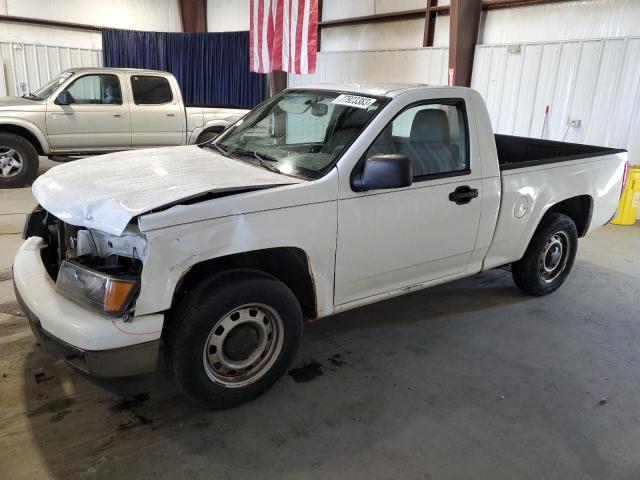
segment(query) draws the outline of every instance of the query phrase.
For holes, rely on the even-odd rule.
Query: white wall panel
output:
[[[32,25],[4,22],[0,22],[0,42],[5,42],[50,45],[57,45],[74,48],[95,49],[101,49],[101,33],[97,32],[79,30],[63,28],[47,27]]]
[[[249,30],[250,4],[249,0],[207,0],[207,28],[209,32],[241,31],[245,31]]]
[[[541,45],[531,45],[527,55],[521,55],[522,70],[520,75],[521,79],[518,83],[518,92],[516,96],[516,103],[511,113],[514,125],[514,133],[518,135],[528,133],[531,127],[531,121],[535,107],[535,101],[531,101],[525,93],[535,91],[540,83],[540,69],[542,62],[542,58],[543,50]]]
[[[6,8],[5,15],[17,16],[95,25],[116,28],[155,31],[165,31],[174,32],[182,30],[178,0],[21,0],[2,0]]]
[[[583,0],[581,1],[568,1],[551,4],[492,10],[483,13],[479,37],[479,44],[495,44],[601,38],[631,36],[640,36],[640,0]]]
[[[422,45],[424,30],[424,19],[414,19],[379,23],[371,23],[347,26],[327,27],[323,28],[321,40],[321,51],[329,51],[369,50],[382,49],[417,48]],[[327,21],[426,8],[426,0],[324,0],[323,7],[323,21]],[[448,17],[438,17],[437,25],[435,31],[434,45],[448,45]]]
[[[545,119],[545,107],[549,107],[548,121],[543,138],[629,149],[631,162],[640,163],[640,136],[636,134],[640,126],[640,37],[609,39],[511,45],[478,46],[476,50],[472,86],[482,94],[487,104],[494,128],[499,133],[520,135],[541,138]],[[580,127],[569,126],[572,120],[580,120]]]
[[[608,129],[605,134],[606,144],[621,144],[628,145],[635,151],[640,150],[640,117],[639,113],[640,105],[640,39],[624,39],[623,59],[618,83],[615,88],[615,95],[610,101],[609,109],[602,114],[612,123],[612,128]]]
[[[375,4],[374,0],[323,0],[323,4],[322,21],[326,21],[363,16],[372,15],[375,13]]]
[[[380,23],[371,23],[355,25],[330,27],[323,28],[321,38],[321,51],[329,51],[369,50],[384,49],[415,48],[422,45],[424,33],[424,19],[419,19],[406,20]]]
[[[73,67],[87,67],[102,66],[102,51],[96,50],[64,47],[49,45],[39,45],[18,43],[0,42],[0,66],[2,71],[0,75],[0,96],[19,96],[29,91],[33,91],[63,70]]]
[[[435,26],[433,41],[433,46],[441,46],[448,47],[449,43],[450,19],[449,15],[436,15]],[[440,2],[437,4],[440,5]]]
[[[426,0],[323,0],[323,13],[322,20],[326,21],[387,13],[421,9],[426,8]],[[437,5],[449,5],[449,0],[440,0]]]
[[[375,0],[375,13],[379,14],[419,9],[423,9],[426,8],[426,0]]]
[[[520,119],[520,124],[525,126],[520,130],[514,133],[518,135],[540,137],[544,129],[548,128],[545,124],[545,113],[546,107],[550,105],[552,97],[556,87],[556,80],[560,64],[561,44],[549,44],[547,45],[540,45],[540,64],[538,68],[536,84],[535,82],[530,89],[521,89],[521,105],[526,105],[530,103],[531,107],[528,111],[528,118],[521,113],[516,112],[516,116]],[[530,47],[528,44],[522,52],[526,57],[530,51]],[[528,129],[525,127],[528,123]]]
[[[312,75],[300,75],[288,74],[288,85],[292,86],[310,83],[345,82],[386,82],[409,83],[423,83],[437,85],[447,84],[448,49],[441,47],[398,50],[353,51],[347,52],[318,52],[316,73]]]

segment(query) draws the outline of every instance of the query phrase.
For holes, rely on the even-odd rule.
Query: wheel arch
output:
[[[230,123],[219,120],[217,120],[206,124],[201,128],[194,131],[191,138],[193,143],[198,144],[200,138],[203,134],[213,132],[217,133],[221,133],[230,126]]]
[[[548,216],[554,213],[560,213],[565,215],[572,219],[576,226],[579,237],[583,237],[588,231],[593,211],[593,198],[589,195],[585,194],[568,198],[561,201],[553,205],[547,209],[541,218],[538,224],[538,228]]]
[[[227,122],[216,121],[216,122],[209,123],[205,125],[202,132],[200,133],[217,132],[221,132],[225,130],[231,124]]]
[[[3,119],[0,125],[0,133],[9,133],[20,136],[32,144],[36,151],[40,155],[44,155],[48,153],[49,149],[48,143],[43,133],[34,125],[28,122]]]
[[[175,290],[172,305],[201,282],[220,272],[237,269],[252,270],[268,274],[276,278],[286,285],[297,298],[305,317],[312,319],[318,316],[317,300],[311,265],[308,257],[305,251],[297,247],[274,247],[232,254],[203,261],[193,265],[183,276],[178,283]]]

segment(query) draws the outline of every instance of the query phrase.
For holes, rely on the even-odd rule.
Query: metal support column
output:
[[[183,32],[192,33],[200,33],[207,32],[207,0],[179,0],[179,4],[181,17],[182,20]]]
[[[449,73],[448,74],[449,84],[470,87],[475,47],[477,42],[482,4],[482,0],[451,0],[450,15]]]

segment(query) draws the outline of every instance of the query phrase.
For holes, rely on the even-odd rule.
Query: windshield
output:
[[[43,86],[38,89],[34,92],[27,95],[25,97],[35,100],[44,100],[48,98],[59,86],[72,76],[74,72],[66,71],[55,77]]]
[[[205,145],[221,152],[258,165],[276,172],[308,179],[317,179],[329,170],[382,106],[385,101],[374,97],[346,94],[333,91],[322,91],[298,90],[283,92],[252,111],[217,139],[214,144]]]

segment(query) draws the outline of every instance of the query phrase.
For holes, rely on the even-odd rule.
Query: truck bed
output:
[[[497,149],[499,165],[501,170],[506,170],[579,159],[624,152],[627,150],[604,147],[524,137],[496,134],[495,138]]]

